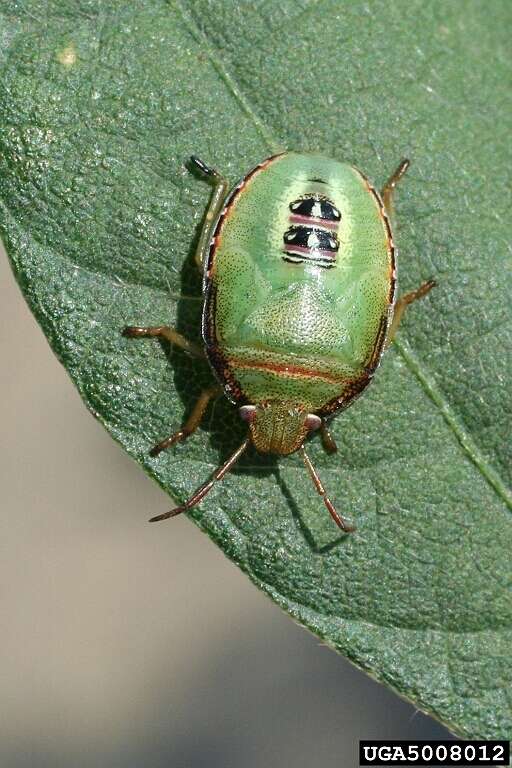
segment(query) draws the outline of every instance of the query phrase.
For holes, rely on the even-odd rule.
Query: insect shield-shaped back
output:
[[[298,450],[318,493],[338,527],[347,532],[353,528],[336,512],[303,446],[309,432],[322,426],[322,443],[331,453],[335,445],[321,421],[348,406],[370,382],[384,348],[386,335],[390,340],[405,306],[431,289],[432,280],[398,302],[390,331],[395,279],[394,248],[386,209],[391,207],[393,189],[407,167],[407,160],[400,164],[380,195],[355,167],[315,154],[282,153],[265,159],[249,172],[228,195],[228,182],[217,172],[194,157],[192,163],[213,182],[212,196],[195,259],[204,276],[203,338],[208,359],[229,400],[241,406],[240,415],[249,424],[249,433],[237,449],[183,505],[156,519],[173,516],[194,507],[232,467],[251,443],[262,453],[288,454]],[[218,392],[217,386],[204,391],[183,428],[154,447],[152,456],[195,431],[210,399]],[[159,336],[197,355],[197,349],[174,329],[162,326],[151,328],[129,327],[125,336]]]

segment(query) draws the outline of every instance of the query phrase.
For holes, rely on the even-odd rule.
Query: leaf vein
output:
[[[282,144],[257,114],[247,99],[240,86],[227,68],[218,51],[186,10],[182,3],[178,0],[176,4],[188,31],[191,35],[205,50],[212,64],[246,116],[251,120],[271,153],[280,152],[284,148]]]
[[[453,433],[465,453],[503,502],[512,510],[512,494],[496,470],[490,465],[469,434],[460,423],[447,401],[434,382],[433,378],[405,341],[396,340],[394,344],[406,365],[420,383],[424,391],[440,412],[445,422]]]

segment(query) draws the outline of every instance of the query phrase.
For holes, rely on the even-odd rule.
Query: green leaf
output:
[[[402,291],[434,275],[440,284],[430,296],[409,309],[396,342],[364,397],[334,422],[339,454],[327,457],[316,440],[309,452],[340,511],[357,523],[357,534],[340,538],[296,455],[279,461],[250,452],[194,512],[194,520],[277,603],[334,648],[464,736],[512,738],[511,593],[512,504],[510,492],[510,236],[510,2],[474,0],[296,1],[175,0],[171,1],[26,0],[17,4],[1,1],[0,160],[1,232],[26,299],[91,411],[144,469],[177,499],[185,499],[243,438],[244,426],[225,398],[214,403],[196,436],[154,460],[148,448],[178,427],[211,376],[207,366],[156,341],[122,338],[125,324],[173,324],[196,341],[200,337],[200,281],[191,259],[210,191],[185,165],[194,152],[234,180],[276,149],[314,150],[355,163],[380,185],[404,155],[414,161],[396,196]]]

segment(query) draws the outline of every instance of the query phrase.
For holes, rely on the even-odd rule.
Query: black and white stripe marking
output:
[[[336,256],[339,249],[339,242],[337,233],[341,220],[341,214],[337,207],[326,197],[315,193],[311,193],[302,196],[289,204],[290,213],[289,220],[291,226],[283,234],[284,250],[283,260],[297,264],[302,263],[310,263],[327,268],[333,267],[336,262]]]

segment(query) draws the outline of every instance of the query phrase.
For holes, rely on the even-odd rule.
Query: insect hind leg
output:
[[[391,219],[394,215],[394,204],[393,199],[396,186],[408,169],[410,165],[410,161],[404,157],[393,173],[386,182],[381,192],[381,195],[386,211]]]
[[[398,299],[395,305],[393,319],[388,331],[385,347],[387,349],[392,342],[396,334],[405,311],[408,306],[415,301],[427,295],[437,284],[434,279],[429,279],[423,283],[416,289],[405,294]]]
[[[217,171],[209,167],[201,159],[196,156],[192,155],[190,161],[202,174],[213,182],[213,193],[206,212],[202,229],[199,239],[195,255],[195,261],[197,266],[201,273],[203,272],[209,246],[213,232],[213,226],[223,206],[229,186],[229,182]]]

